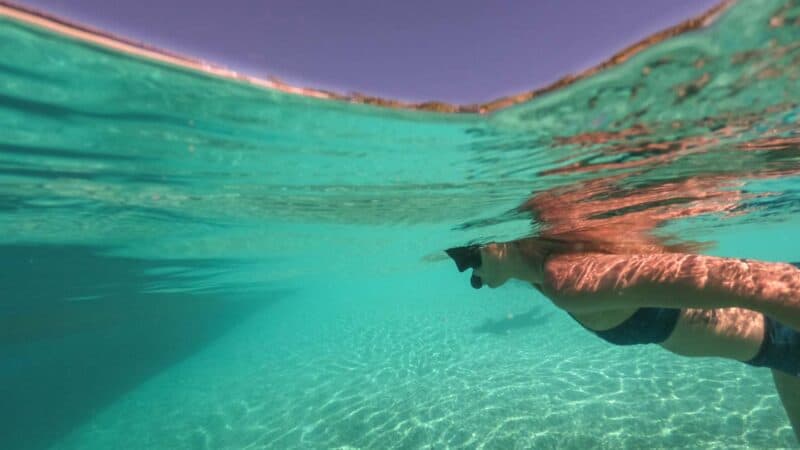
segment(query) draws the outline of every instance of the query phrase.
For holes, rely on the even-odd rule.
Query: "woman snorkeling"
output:
[[[570,248],[554,241],[531,238],[514,241],[448,250],[462,269],[473,266],[472,284],[476,288],[485,285],[495,288],[514,278],[529,282],[557,306],[566,311],[579,323],[605,340],[618,345],[654,343],[678,355],[723,357],[771,369],[776,387],[796,435],[800,438],[800,302],[800,271],[793,265],[675,253],[615,255],[584,248]]]
[[[720,179],[704,178],[636,189],[631,195],[608,195],[608,180],[602,181],[605,194],[598,197],[598,185],[555,190],[538,195],[520,208],[532,212],[544,229],[537,237],[448,249],[447,254],[455,260],[460,271],[472,269],[472,286],[497,288],[511,278],[526,281],[583,326],[604,340],[618,345],[655,344],[682,356],[713,356],[736,360],[752,366],[771,368],[776,388],[796,435],[800,440],[800,268],[787,264],[699,255],[697,244],[667,245],[647,233],[667,219],[703,213],[730,211],[740,198],[736,190],[719,189]],[[674,192],[681,192],[682,201],[664,206],[659,199],[672,197]],[[629,213],[599,216],[598,211],[622,211]]]

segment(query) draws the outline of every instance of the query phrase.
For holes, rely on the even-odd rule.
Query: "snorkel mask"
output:
[[[453,259],[457,266],[459,272],[463,272],[468,269],[479,269],[482,263],[479,245],[470,245],[470,246],[450,248],[445,251],[450,258]],[[479,290],[483,284],[481,278],[473,274],[470,281],[472,287]]]

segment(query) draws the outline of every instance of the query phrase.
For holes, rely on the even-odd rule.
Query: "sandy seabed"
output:
[[[128,448],[199,449],[278,448],[685,448],[790,447],[796,443],[767,371],[723,360],[679,358],[654,346],[614,347],[596,339],[547,303],[532,301],[526,290],[519,288],[489,294],[506,298],[476,302],[459,298],[457,294],[430,302],[430,297],[398,298],[348,298],[345,292],[322,296],[304,295],[270,306],[226,336],[123,397],[54,447],[58,449]]]

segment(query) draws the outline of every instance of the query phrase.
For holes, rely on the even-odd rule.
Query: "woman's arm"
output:
[[[558,306],[573,312],[587,312],[646,306],[705,309],[735,307],[747,308],[767,314],[800,331],[800,270],[788,264],[684,254],[617,255],[596,254],[554,255],[546,262],[541,278],[543,292]]]

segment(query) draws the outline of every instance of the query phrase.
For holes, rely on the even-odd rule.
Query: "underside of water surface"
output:
[[[767,371],[719,359],[683,359],[654,346],[614,347],[590,335],[530,287],[519,284],[475,292],[441,252],[452,246],[590,229],[622,241],[701,245],[707,254],[779,261],[800,261],[800,3],[793,0],[743,0],[730,6],[709,24],[651,45],[595,74],[522,103],[487,114],[450,114],[385,108],[293,95],[123,53],[0,14],[0,427],[0,447],[73,449],[406,448],[689,448],[789,447],[797,444]]]

